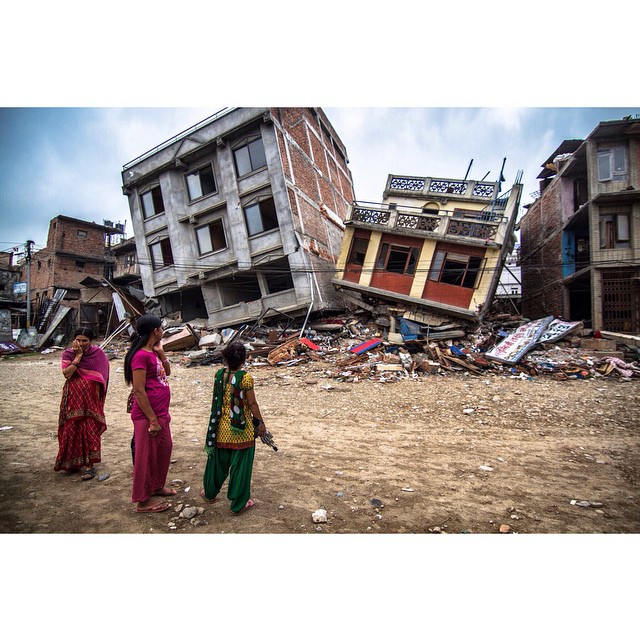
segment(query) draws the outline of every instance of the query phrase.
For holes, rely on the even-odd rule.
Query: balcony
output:
[[[490,242],[498,242],[497,238],[503,234],[507,219],[504,215],[506,199],[502,199],[484,210],[475,212],[466,211],[462,212],[441,209],[437,212],[426,212],[422,208],[405,206],[364,202],[354,202],[351,208],[349,218],[345,223],[377,230],[397,233],[403,235],[431,237],[442,240],[446,238],[459,242],[463,239],[485,243]]]

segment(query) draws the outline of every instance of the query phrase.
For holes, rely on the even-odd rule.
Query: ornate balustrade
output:
[[[470,212],[466,212],[462,215],[449,210],[441,210],[437,213],[425,213],[420,209],[411,212],[408,207],[395,209],[383,204],[378,206],[364,205],[356,203],[352,207],[350,220],[353,222],[382,227],[390,231],[397,231],[401,233],[405,231],[420,232],[425,235],[444,236],[452,236],[483,240],[495,240],[499,229],[504,219],[501,215],[494,219],[488,219],[489,212],[479,210],[475,216]]]
[[[407,176],[391,176],[389,184],[389,191],[419,193],[426,195],[431,194],[436,194],[440,196],[450,194],[460,197],[489,199],[493,198],[496,192],[497,182],[479,182],[471,180],[456,180],[425,177],[426,178]]]

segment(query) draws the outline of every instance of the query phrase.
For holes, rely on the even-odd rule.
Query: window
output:
[[[627,177],[627,169],[626,146],[610,146],[612,147],[598,149],[597,155],[598,177],[598,181],[625,180]]]
[[[266,166],[266,158],[263,145],[261,138],[257,138],[245,145],[234,150],[234,155],[237,173],[239,178],[251,172]]]
[[[135,266],[136,262],[136,255],[134,254],[124,255],[124,260],[123,262],[125,267],[131,267]]]
[[[141,195],[143,213],[143,217],[146,219],[158,214],[163,213],[165,210],[160,186],[158,185],[147,191]]]
[[[222,220],[219,219],[209,224],[195,229],[199,254],[201,255],[226,248],[227,247]]]
[[[482,262],[482,258],[475,256],[471,256],[438,250],[434,256],[428,278],[430,280],[467,288],[474,288],[480,268]]]
[[[152,266],[153,270],[157,270],[174,264],[170,241],[168,237],[158,242],[150,245]]]
[[[84,261],[76,260],[75,262],[75,266],[80,269],[84,269],[86,264]]]
[[[408,247],[383,243],[380,252],[375,268],[391,272],[412,275],[415,273],[420,251],[418,247]]]
[[[244,211],[249,237],[278,227],[277,215],[273,198],[269,198],[245,207]]]
[[[88,233],[86,230],[82,230],[78,229],[77,232],[77,236],[80,237],[87,237]]]
[[[629,209],[614,207],[602,207],[600,211],[599,225],[600,227],[600,249],[621,249],[630,247],[630,213]]]
[[[363,265],[364,263],[365,257],[369,242],[367,238],[362,238],[354,237],[352,240],[352,244],[347,262],[352,264]]]
[[[186,175],[187,186],[190,200],[194,200],[217,191],[217,190],[212,167],[210,164]]]
[[[285,256],[283,259],[271,262],[261,270],[264,276],[266,288],[268,294],[273,294],[289,290],[294,288],[294,284],[288,260]]]

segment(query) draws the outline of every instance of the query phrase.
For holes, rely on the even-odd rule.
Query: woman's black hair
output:
[[[233,342],[222,351],[222,355],[230,369],[235,370],[239,369],[242,366],[246,359],[246,347],[240,342]]]
[[[80,327],[75,330],[74,334],[74,338],[80,336],[84,336],[92,340],[96,338],[95,333],[92,328],[88,327]]]
[[[136,332],[131,336],[132,344],[125,356],[124,365],[124,374],[125,382],[129,385],[132,383],[133,377],[131,366],[131,361],[134,355],[145,345],[148,340],[150,335],[154,330],[162,325],[162,321],[159,317],[152,315],[145,315],[138,318],[136,325]]]

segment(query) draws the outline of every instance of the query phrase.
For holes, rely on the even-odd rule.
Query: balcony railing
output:
[[[421,209],[407,206],[397,207],[393,205],[362,202],[354,202],[351,209],[350,220],[352,222],[381,227],[400,232],[407,231],[418,232],[422,235],[443,236],[451,236],[489,241],[494,241],[501,226],[507,219],[498,212],[489,210],[473,212],[466,211],[462,212],[447,210],[430,213]]]
[[[427,177],[419,177],[391,175],[388,184],[388,192],[403,193],[414,195],[419,194],[426,196],[430,195],[442,196],[448,194],[471,199],[491,199],[497,194],[498,182],[486,182],[471,180],[457,180]]]

